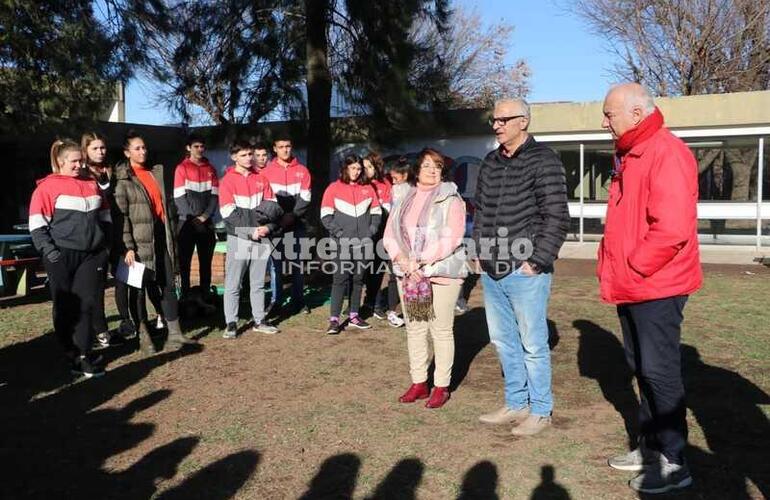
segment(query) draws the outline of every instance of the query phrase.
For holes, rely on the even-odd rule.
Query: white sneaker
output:
[[[279,333],[280,331],[278,328],[268,323],[261,322],[259,323],[255,323],[252,329],[253,332],[257,333],[261,333],[271,335]]]
[[[159,315],[157,318],[156,323],[156,329],[163,329],[166,327],[163,319],[162,316]]]
[[[391,326],[396,328],[404,326],[405,322],[402,318],[401,319],[395,311],[388,311],[387,316],[388,321]]]
[[[618,470],[627,471],[640,472],[659,464],[660,462],[660,455],[657,451],[648,449],[642,446],[640,446],[635,449],[625,454],[612,457],[608,459],[608,465],[613,468]]]

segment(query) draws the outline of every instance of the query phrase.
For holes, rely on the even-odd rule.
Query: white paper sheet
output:
[[[143,277],[145,270],[145,265],[139,262],[134,262],[133,266],[130,267],[126,265],[125,261],[120,260],[116,271],[116,279],[133,287],[138,288],[142,288]]]

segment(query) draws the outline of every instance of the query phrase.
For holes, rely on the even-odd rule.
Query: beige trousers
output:
[[[461,288],[461,284],[440,285],[432,283],[433,303],[435,318],[430,321],[411,321],[403,306],[408,349],[410,370],[412,383],[422,383],[427,381],[428,375],[428,369],[432,358],[435,358],[434,387],[448,387],[450,382],[455,349],[453,332],[454,316],[454,310]],[[402,305],[404,304],[402,281],[398,279],[398,289]],[[429,340],[429,333],[433,343],[432,350]]]

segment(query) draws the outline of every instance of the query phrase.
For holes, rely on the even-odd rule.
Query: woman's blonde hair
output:
[[[82,148],[76,142],[71,139],[65,138],[55,140],[51,148],[50,155],[52,172],[59,173],[60,169],[59,162],[67,152],[73,151],[80,152]]]
[[[84,160],[86,164],[90,163],[87,152],[87,149],[91,142],[98,140],[102,141],[106,147],[107,142],[105,137],[101,134],[92,130],[91,132],[87,132],[82,135],[80,145]]]

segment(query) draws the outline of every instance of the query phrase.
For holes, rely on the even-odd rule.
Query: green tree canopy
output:
[[[17,0],[1,2],[0,7],[0,129],[30,130],[42,124],[60,122],[64,120],[92,119],[103,113],[117,94],[115,84],[126,77],[129,69],[118,48],[120,39],[111,35],[95,17],[92,1],[84,0],[31,1]]]

